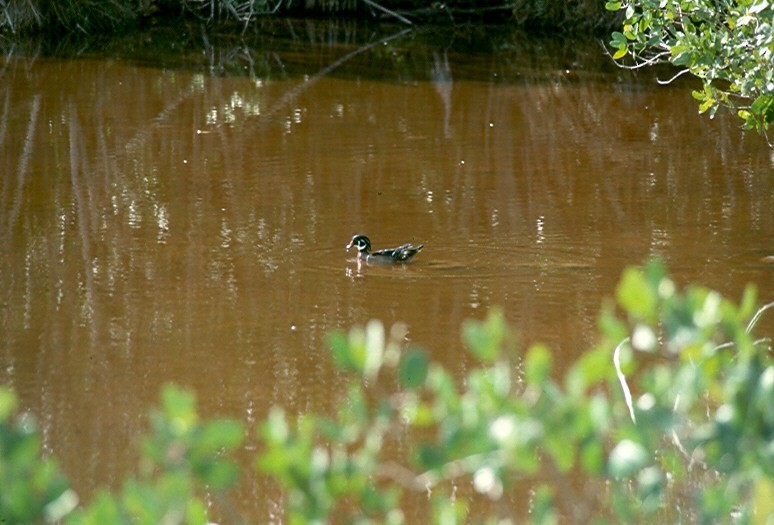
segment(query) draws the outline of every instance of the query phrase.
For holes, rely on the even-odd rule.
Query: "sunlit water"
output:
[[[757,284],[762,302],[774,300],[774,267],[763,258],[774,253],[774,157],[759,136],[741,132],[734,117],[699,117],[688,85],[658,87],[652,74],[640,76],[613,67],[596,41],[556,48],[506,34],[480,44],[456,34],[390,33],[308,25],[287,41],[217,43],[173,53],[89,52],[72,59],[36,57],[9,48],[0,67],[0,381],[18,390],[24,407],[39,415],[46,451],[58,456],[76,488],[86,498],[99,485],[115,486],[137,460],[132,445],[162,384],[172,381],[196,390],[203,413],[235,416],[254,426],[275,403],[294,411],[327,410],[340,399],[343,380],[329,360],[324,336],[376,318],[408,324],[408,338],[458,373],[472,364],[459,343],[459,324],[500,304],[524,343],[548,342],[562,367],[595,341],[596,315],[626,266],[661,257],[679,283],[698,281],[739,299],[746,283]],[[344,247],[354,233],[368,233],[375,249],[411,242],[426,246],[408,267],[360,267]],[[258,523],[276,518],[280,502],[255,478],[245,507]],[[761,322],[761,332],[772,334],[772,316]]]

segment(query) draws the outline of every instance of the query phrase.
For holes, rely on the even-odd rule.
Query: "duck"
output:
[[[405,244],[399,247],[379,250],[370,254],[371,244],[370,239],[365,235],[361,234],[357,234],[352,237],[350,243],[346,246],[347,252],[351,247],[356,247],[358,251],[358,262],[363,261],[370,263],[407,263],[424,247],[423,243],[417,246],[410,244]]]

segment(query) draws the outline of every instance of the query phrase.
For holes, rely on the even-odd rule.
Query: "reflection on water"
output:
[[[287,39],[269,31],[260,44],[208,41],[194,53],[190,42],[176,53],[152,58],[112,49],[69,60],[8,54],[0,65],[0,381],[15,386],[25,406],[40,414],[45,449],[58,455],[80,493],[115,482],[135,461],[129,447],[161,385],[170,380],[195,389],[205,411],[259,421],[272,403],[296,410],[325,410],[337,402],[342,381],[328,360],[324,334],[372,319],[408,323],[408,341],[422,345],[457,372],[470,365],[458,342],[460,322],[500,303],[526,343],[545,340],[565,362],[593,343],[596,314],[625,266],[661,256],[680,282],[697,280],[738,298],[745,283],[757,283],[763,300],[772,301],[772,266],[762,261],[774,248],[772,154],[757,136],[741,133],[734,119],[699,117],[687,86],[657,87],[652,80],[613,69],[595,41],[561,48],[493,32],[485,42],[477,29],[464,34],[388,33],[381,37],[355,26],[308,25]],[[370,235],[375,249],[410,242],[426,247],[407,267],[360,267],[342,247],[358,231]],[[265,522],[277,503],[251,496],[249,510]],[[251,494],[265,494],[260,480],[252,480]],[[761,325],[771,334],[770,318]]]

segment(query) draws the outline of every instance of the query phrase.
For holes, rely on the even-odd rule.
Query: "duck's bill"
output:
[[[353,244],[351,241],[348,245],[347,243],[346,250],[348,251],[353,245]]]

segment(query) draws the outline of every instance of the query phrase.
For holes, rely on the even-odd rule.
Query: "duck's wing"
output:
[[[424,246],[423,243],[417,246],[413,246],[409,244],[405,244],[401,249],[400,256],[399,256],[401,261],[407,261],[414,257]]]
[[[372,255],[386,257],[398,262],[407,262],[422,249],[424,245],[414,246],[408,243],[396,248],[383,249],[373,253]]]
[[[412,246],[409,244],[405,244],[405,245],[395,248],[381,249],[370,254],[374,256],[388,257],[392,259],[399,260],[401,253]]]

